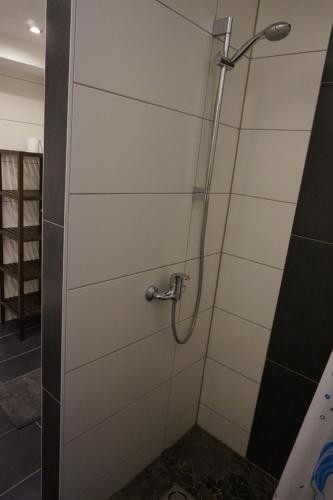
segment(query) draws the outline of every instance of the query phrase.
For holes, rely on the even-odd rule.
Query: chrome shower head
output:
[[[289,34],[291,29],[291,25],[289,23],[285,22],[277,22],[270,25],[266,28],[264,29],[262,33],[264,34],[265,38],[269,40],[270,41],[278,41],[284,38]]]
[[[277,22],[270,25],[255,35],[242,46],[230,59],[233,64],[237,62],[258,40],[262,39],[266,39],[270,41],[278,41],[284,38],[289,34],[291,29],[291,25],[287,22]]]

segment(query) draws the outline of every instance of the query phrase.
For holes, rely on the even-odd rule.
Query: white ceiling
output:
[[[45,24],[46,0],[0,0],[0,66],[10,67],[12,64],[16,72],[19,71],[20,64],[25,75],[31,68],[31,73],[35,75],[43,73],[44,65],[45,39]],[[34,24],[43,29],[44,31],[41,35],[37,36],[28,31],[28,25]]]

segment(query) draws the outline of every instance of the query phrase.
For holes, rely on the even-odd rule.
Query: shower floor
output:
[[[188,499],[209,500],[217,499],[226,500],[271,500],[277,484],[275,480],[253,464],[233,451],[200,428],[195,426],[171,448],[167,450],[132,481],[119,492],[113,496],[111,500],[121,500],[125,499],[138,500],[155,500],[185,498],[183,494],[177,496],[171,493],[179,487],[181,491],[189,493]]]

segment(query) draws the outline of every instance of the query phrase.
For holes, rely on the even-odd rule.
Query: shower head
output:
[[[287,22],[276,22],[266,27],[266,28],[255,35],[250,39],[231,57],[231,61],[233,64],[237,62],[258,40],[262,39],[266,39],[270,41],[278,41],[284,38],[289,34],[291,29],[291,25]]]

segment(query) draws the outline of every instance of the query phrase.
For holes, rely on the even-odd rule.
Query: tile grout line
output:
[[[0,365],[9,361],[11,361],[17,358],[24,356],[29,353],[34,352],[38,350],[41,350],[41,346],[38,347],[34,348],[33,348],[29,350],[11,357],[7,358],[3,360],[0,360]]]
[[[42,390],[46,392],[51,398],[61,406],[61,404],[59,400],[50,392],[46,389],[44,385],[42,385]]]
[[[41,468],[38,469],[20,481],[16,483],[8,489],[4,491],[0,494],[0,496],[3,496],[13,490],[20,485],[37,474],[37,473],[41,472]]]
[[[28,122],[20,120],[18,120],[10,119],[2,117],[1,116],[0,121],[3,121],[11,123],[18,123],[23,124],[36,126],[40,127],[44,127],[44,124],[42,123],[32,122]]]
[[[229,314],[238,318],[242,320],[267,330],[268,334],[269,335],[271,331],[271,328],[268,327],[253,321],[249,319],[232,312],[216,305],[215,304],[215,308],[225,313]]]
[[[285,270],[284,269],[284,267],[281,267],[275,266],[261,262],[257,261],[253,259],[248,258],[227,252],[223,251],[225,252],[222,252],[222,255],[226,255],[242,260],[249,262],[256,263],[254,264],[260,265],[273,269],[281,271]]]
[[[304,236],[296,234],[292,232],[291,235],[291,237],[294,237],[302,239],[313,242],[321,244],[329,245],[333,245],[333,242],[329,242],[324,240],[321,240]]]
[[[183,260],[166,264],[158,267],[146,269],[141,271],[137,271],[133,273],[121,275],[119,276],[85,284],[70,288],[67,289],[67,292],[78,290],[92,286],[101,284],[113,281],[119,279],[127,278],[133,276],[140,275],[145,273],[178,265],[199,260],[199,257],[194,257],[183,261]],[[222,252],[218,251],[218,252],[209,253],[205,254],[205,257],[209,257],[211,256],[218,255]]]
[[[234,196],[238,196],[242,197],[251,198],[268,201],[272,201],[273,202],[294,205],[296,208],[297,202],[290,201],[277,199],[273,198],[269,198],[264,196],[254,195],[252,195],[245,193],[231,192],[231,195]],[[220,193],[223,194],[225,193]]]
[[[265,59],[277,57],[282,57],[299,55],[306,54],[313,54],[327,52],[327,49],[320,49],[316,50],[302,51],[296,52],[282,53],[276,54],[272,54],[261,56],[255,56],[250,59],[254,60]]]
[[[208,409],[223,419],[224,419],[239,429],[244,432],[248,435],[250,434],[250,432],[228,418],[223,415],[215,409],[212,408],[207,404],[203,401],[201,401],[201,404]]]
[[[254,383],[255,383],[258,387],[260,383],[259,381],[254,379],[235,369],[230,366],[225,364],[218,360],[210,356],[207,356],[207,359],[214,362],[219,365],[224,367],[225,368],[242,377]]]
[[[289,368],[286,366],[271,359],[267,356],[265,361],[267,361],[289,372],[306,380],[316,385],[318,385],[318,381],[315,380],[294,370]]]
[[[159,384],[143,394],[139,396],[114,412],[96,423],[76,436],[72,438],[65,442],[64,441],[64,446],[67,446],[73,442],[79,439],[84,435],[90,432],[95,429],[101,425],[105,424],[106,422],[136,403],[145,397],[151,394],[155,391],[167,384],[168,384],[175,378],[182,373],[196,365],[200,363],[204,359],[204,355],[181,370],[177,372],[174,376],[169,377],[165,380]]]

